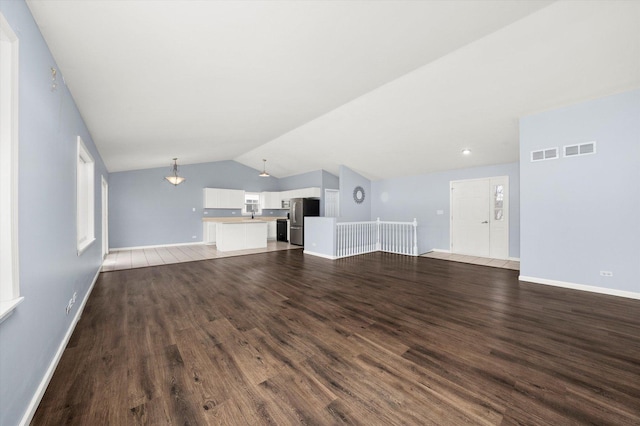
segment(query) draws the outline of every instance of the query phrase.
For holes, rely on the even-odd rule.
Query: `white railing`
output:
[[[413,222],[382,222],[379,218],[375,221],[361,222],[344,222],[336,224],[336,257],[338,258],[380,251],[414,256],[418,256],[417,241],[417,222],[415,218]]]

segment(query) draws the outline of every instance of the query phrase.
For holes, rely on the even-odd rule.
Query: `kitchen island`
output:
[[[267,248],[267,222],[256,220],[244,220],[242,221],[237,221],[217,223],[216,232],[216,248],[220,251],[229,251],[262,248]]]

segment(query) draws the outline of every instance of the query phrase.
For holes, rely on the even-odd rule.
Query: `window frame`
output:
[[[79,257],[96,240],[95,233],[95,161],[80,136],[77,136],[77,147],[76,188],[76,197],[77,253]]]
[[[257,196],[257,211],[253,212],[253,216],[262,216],[262,194],[257,192],[253,192],[245,191],[244,196],[244,201],[242,211],[242,215],[247,216],[252,215],[252,212],[247,210],[248,205],[247,200],[248,196]],[[250,203],[253,204],[255,203]]]
[[[19,108],[18,104],[19,96],[19,41],[3,14],[0,13],[0,191],[0,322],[4,321],[25,298],[20,296],[19,273],[18,202],[18,131],[19,125],[18,116]]]

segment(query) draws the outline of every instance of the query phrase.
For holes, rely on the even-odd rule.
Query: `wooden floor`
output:
[[[330,261],[294,250],[102,273],[32,423],[36,425],[162,425],[344,424],[382,425],[505,425],[640,424],[640,301],[518,282],[517,271],[426,258],[377,253]]]

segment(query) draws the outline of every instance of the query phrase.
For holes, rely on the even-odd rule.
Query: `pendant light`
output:
[[[180,177],[178,174],[177,158],[173,158],[174,163],[171,166],[171,175],[164,177],[167,181],[175,186],[179,185],[180,184],[186,180],[184,177]]]
[[[266,159],[263,159],[263,171],[258,175],[261,177],[267,177],[271,176],[266,172]]]

